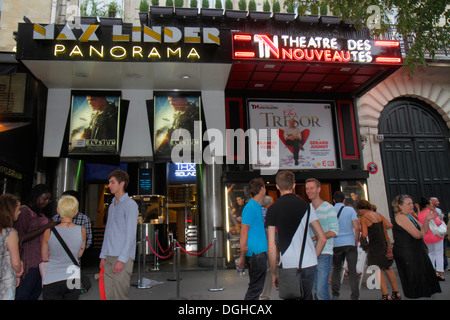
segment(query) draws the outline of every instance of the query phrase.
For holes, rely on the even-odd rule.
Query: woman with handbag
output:
[[[395,198],[392,204],[395,215],[395,219],[393,219],[393,231],[395,243],[394,248],[394,256],[403,291],[404,297],[416,299],[423,297],[431,297],[433,294],[442,292],[433,266],[427,253],[426,247],[423,238],[428,231],[429,227],[429,221],[436,217],[438,213],[428,212],[423,225],[410,214],[413,212],[414,204],[410,195],[400,195]]]
[[[433,234],[433,229],[430,227],[425,235],[423,239],[428,249],[428,254],[431,261],[436,271],[436,275],[439,281],[445,281],[445,278],[441,275],[444,271],[443,250],[443,246],[444,236],[436,231]],[[422,211],[419,212],[418,217],[419,222],[423,224],[425,223],[425,220],[428,213],[434,211],[433,207],[428,199],[422,198],[420,204]],[[442,227],[446,232],[446,227],[444,222],[438,217],[437,217],[430,221],[430,224],[434,223],[438,227]]]
[[[369,237],[367,248],[368,254],[368,265],[377,265],[380,269],[380,274],[379,279],[382,296],[381,300],[401,300],[395,274],[391,268],[393,261],[389,259],[387,255],[388,247],[388,239],[386,229],[389,229],[393,227],[392,223],[376,211],[376,207],[367,200],[361,200],[355,205],[361,215],[361,243],[366,242]],[[386,281],[384,274],[386,275],[391,285],[393,291],[391,296],[389,296]]]
[[[77,225],[72,222],[73,217],[78,213],[78,202],[76,198],[72,196],[62,196],[58,202],[57,211],[61,217],[60,224],[51,229],[47,229],[44,233],[41,251],[42,259],[48,263],[43,280],[43,300],[78,300],[80,293],[80,270],[78,260],[82,255],[86,245],[86,229]]]

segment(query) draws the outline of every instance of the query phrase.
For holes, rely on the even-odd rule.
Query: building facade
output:
[[[42,118],[42,144],[37,159],[50,165],[42,167],[56,197],[68,188],[80,190],[83,196],[82,205],[96,227],[104,227],[110,194],[105,186],[108,172],[118,167],[128,170],[132,181],[128,190],[140,202],[144,223],[162,225],[165,244],[171,235],[193,250],[205,248],[213,238],[218,239],[220,259],[231,266],[239,250],[240,211],[249,197],[246,185],[255,176],[266,180],[268,193],[276,200],[275,173],[285,168],[295,172],[298,183],[296,193],[307,200],[302,182],[311,176],[322,181],[322,198],[329,201],[336,190],[345,191],[349,205],[364,197],[376,204],[383,215],[389,216],[391,199],[400,193],[409,193],[416,198],[435,195],[441,198],[441,207],[447,211],[449,139],[449,83],[445,73],[446,62],[419,68],[413,76],[401,67],[402,56],[399,41],[377,41],[365,30],[360,31],[334,17],[298,16],[293,14],[199,9],[191,12],[176,8],[152,7],[149,13],[139,14],[139,1],[123,1],[123,19],[87,17],[79,19],[80,25],[65,24],[64,14],[73,3],[58,1],[49,6],[52,18],[43,22],[19,23],[17,35],[17,59],[42,87],[46,104],[38,109]],[[92,99],[105,101],[111,120],[99,120]],[[298,142],[288,142],[291,121],[302,132]],[[162,196],[155,203],[166,208],[160,212],[143,200],[151,195]],[[200,259],[205,265],[210,262],[213,254],[207,251]],[[170,137],[177,127],[186,129],[179,137]],[[95,123],[109,128],[102,136]],[[175,106],[182,99],[184,106]]]

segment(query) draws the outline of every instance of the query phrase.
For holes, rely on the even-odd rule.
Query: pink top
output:
[[[432,233],[431,229],[429,229],[423,239],[426,245],[427,244],[433,244],[438,242],[442,240],[443,238]],[[418,214],[418,216],[420,223],[424,224],[427,214],[432,210],[428,208],[426,208]],[[435,222],[438,227],[442,222],[437,216],[436,218],[432,220]]]

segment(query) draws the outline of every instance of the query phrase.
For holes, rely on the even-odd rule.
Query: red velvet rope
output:
[[[201,255],[213,245],[213,242],[210,243],[205,249],[198,253],[191,253],[187,251],[182,247],[181,246],[177,240],[177,246],[181,248],[182,251],[190,255]],[[152,252],[155,255],[159,258],[162,259],[166,259],[172,256],[174,252],[173,250],[168,256],[161,256],[156,253],[153,249],[152,247],[148,236],[146,236],[147,241]]]
[[[177,241],[177,246],[181,248],[182,251],[190,255],[200,255],[202,254],[207,250],[213,245],[213,242],[212,242],[202,251],[198,253],[191,253],[187,251],[183,248],[181,246]]]
[[[161,256],[156,253],[153,249],[152,247],[148,236],[146,236],[147,241],[151,250],[153,254],[157,256],[158,258],[162,259],[166,259],[172,256],[174,252],[173,250],[168,256]]]
[[[172,249],[172,244],[170,244],[169,248],[167,250],[163,250],[160,243],[159,238],[160,237],[156,237],[157,243],[160,250],[163,254],[168,252],[168,251]]]

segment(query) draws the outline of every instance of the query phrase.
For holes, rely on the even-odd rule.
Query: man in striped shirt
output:
[[[333,206],[320,198],[320,193],[321,189],[320,182],[314,178],[306,179],[305,187],[307,196],[311,201],[312,205],[315,210],[324,233],[327,240],[321,254],[318,258],[318,262],[314,287],[315,296],[317,300],[330,300],[329,287],[329,277],[331,268],[333,253],[333,238],[337,236],[339,231],[339,224],[337,218],[337,214]],[[314,236],[312,240],[316,240]]]

